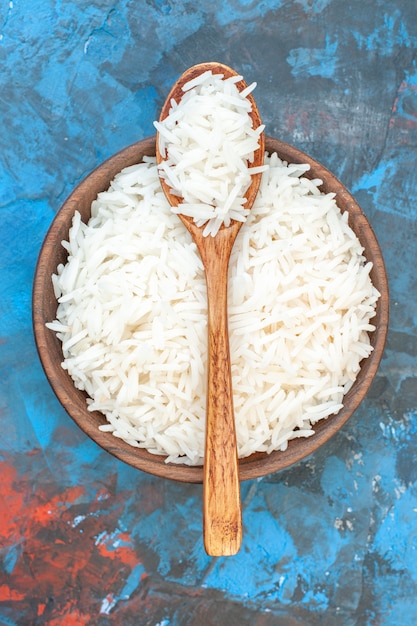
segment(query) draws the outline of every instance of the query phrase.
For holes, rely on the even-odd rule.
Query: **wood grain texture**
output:
[[[208,373],[206,409],[206,428],[203,483],[204,542],[207,553],[212,556],[225,556],[237,554],[242,538],[242,519],[238,463],[228,331],[227,308],[228,270],[231,251],[243,222],[234,222],[227,228],[223,226],[215,237],[203,237],[204,227],[197,227],[191,217],[178,214],[195,241],[205,268],[208,306]],[[237,76],[237,72],[223,64],[212,62],[195,65],[185,71],[174,85],[163,106],[160,117],[161,122],[169,115],[172,99],[179,104],[184,94],[183,85],[209,70],[215,75],[222,74],[225,79]],[[245,208],[250,210],[256,198],[261,179],[261,174],[252,175],[251,183],[245,193]],[[253,167],[262,166],[264,161],[264,134],[261,132],[258,149],[254,153]],[[257,106],[252,96],[248,96],[252,106],[250,114],[253,129],[258,129],[262,124]],[[170,204],[177,208],[182,199],[172,193],[162,176],[161,185]],[[159,147],[159,133],[157,133],[156,146],[157,164],[168,158],[168,154],[161,154]],[[240,79],[236,84],[238,90],[242,92],[248,85]]]
[[[165,464],[165,457],[153,455],[145,450],[132,447],[110,434],[99,431],[98,426],[106,421],[100,413],[91,413],[87,411],[85,394],[75,388],[67,372],[61,368],[62,354],[61,344],[54,334],[45,327],[45,322],[54,319],[57,305],[53,291],[51,277],[59,263],[65,262],[66,254],[60,242],[67,237],[75,209],[79,210],[84,221],[89,220],[91,203],[99,192],[107,188],[114,175],[123,168],[141,161],[145,155],[155,156],[155,137],[149,137],[126,148],[103,163],[81,182],[63,204],[52,223],[42,245],[35,273],[33,291],[33,323],[35,339],[41,362],[52,388],[63,406],[80,428],[99,445],[119,459],[138,469],[157,476],[183,482],[203,483],[203,468],[169,464]],[[338,414],[317,424],[312,438],[292,440],[284,452],[274,452],[269,455],[257,453],[239,461],[240,480],[253,479],[282,470],[310,455],[340,430],[353,414],[366,395],[375,376],[382,358],[387,334],[389,314],[389,294],[385,266],[381,251],[373,230],[358,204],[353,197],[331,172],[318,162],[296,148],[274,138],[266,137],[265,147],[268,152],[276,152],[281,158],[290,162],[310,164],[309,177],[323,179],[322,191],[335,193],[339,208],[349,213],[349,223],[364,247],[366,258],[374,264],[370,275],[374,284],[381,294],[373,321],[377,329],[371,334],[371,342],[374,348],[370,357],[364,361],[357,379],[345,398],[344,406]]]
[[[200,252],[206,273],[208,304],[208,375],[206,419],[206,431],[203,494],[204,541],[207,554],[214,556],[237,554],[242,538],[242,520],[234,412],[227,316],[227,285],[228,265],[232,247],[240,227],[237,222],[226,229],[221,229],[215,237],[208,237],[201,241],[197,238]]]

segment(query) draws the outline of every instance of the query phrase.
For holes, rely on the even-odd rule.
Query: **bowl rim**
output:
[[[143,448],[133,447],[109,433],[100,431],[97,425],[107,423],[102,413],[87,411],[86,394],[76,389],[68,373],[59,366],[62,359],[61,343],[45,325],[46,321],[52,321],[47,313],[57,304],[53,293],[51,275],[56,269],[56,255],[56,242],[65,239],[75,211],[87,197],[90,206],[97,193],[107,189],[111,180],[123,168],[141,161],[144,156],[155,156],[155,135],[133,143],[110,157],[97,167],[78,184],[59,209],[50,225],[40,249],[34,275],[32,297],[32,320],[35,343],[42,366],[49,383],[62,406],[79,427],[96,443],[115,457],[138,469],[156,476],[182,482],[203,483],[203,466],[167,463],[164,456],[151,454]],[[291,439],[286,450],[267,453],[256,453],[239,461],[239,474],[242,481],[261,477],[285,469],[309,456],[336,434],[354,413],[366,395],[379,367],[384,351],[388,329],[389,315],[389,293],[387,276],[383,256],[374,232],[364,213],[354,198],[339,180],[323,165],[297,148],[272,137],[266,136],[265,148],[268,153],[276,152],[281,159],[294,163],[310,163],[310,169],[305,176],[322,179],[321,191],[335,193],[337,203],[349,212],[349,222],[365,249],[365,256],[374,263],[370,277],[381,295],[377,304],[376,315],[371,322],[378,328],[371,334],[372,354],[362,362],[361,369],[353,386],[344,398],[344,406],[337,414],[319,422],[314,426],[315,434],[307,438]]]

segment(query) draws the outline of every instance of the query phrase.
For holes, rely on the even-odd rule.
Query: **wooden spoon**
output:
[[[227,285],[229,260],[234,242],[243,223],[234,221],[227,228],[223,226],[215,236],[203,236],[203,227],[197,227],[190,216],[178,215],[195,241],[205,269],[208,301],[208,378],[203,493],[204,544],[207,553],[212,556],[223,556],[236,554],[240,547],[242,536],[242,520],[236,439],[233,404],[227,316]],[[160,122],[169,115],[172,99],[179,103],[184,94],[181,86],[209,69],[214,74],[223,74],[225,79],[238,74],[223,64],[211,62],[193,66],[180,77],[171,90],[161,111]],[[261,174],[254,174],[250,185],[245,194],[245,208],[251,209],[260,184]],[[264,165],[264,134],[262,133],[252,166]],[[174,194],[161,176],[161,184],[170,204],[175,207],[183,200]],[[255,129],[262,124],[255,100],[249,95],[252,106],[251,118]],[[156,158],[158,164],[167,157],[159,151],[159,137],[157,133],[156,148]],[[240,92],[247,87],[246,83],[241,79],[236,85]]]

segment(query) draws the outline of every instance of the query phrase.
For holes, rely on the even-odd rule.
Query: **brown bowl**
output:
[[[114,176],[125,167],[140,162],[145,155],[155,155],[155,137],[151,137],[131,145],[107,160],[82,181],[64,203],[52,223],[41,248],[34,279],[33,300],[33,319],[35,340],[41,361],[48,380],[59,400],[70,416],[87,435],[108,452],[134,467],[154,475],[184,482],[199,483],[203,481],[203,468],[165,463],[165,457],[152,454],[143,449],[133,447],[109,433],[100,431],[98,426],[107,422],[101,413],[87,411],[86,393],[76,389],[69,375],[61,366],[63,358],[61,344],[53,332],[46,328],[45,323],[55,319],[57,305],[52,286],[51,275],[56,272],[57,264],[66,262],[66,252],[60,242],[68,239],[68,233],[75,210],[79,211],[84,222],[89,219],[91,204],[99,192],[106,190]],[[289,162],[310,164],[311,168],[307,176],[323,180],[322,191],[334,192],[340,209],[349,213],[349,223],[364,247],[367,259],[373,263],[371,279],[381,295],[377,304],[376,315],[371,322],[377,327],[370,337],[374,350],[363,363],[356,381],[344,399],[344,407],[335,415],[317,423],[313,437],[290,440],[287,450],[274,452],[270,454],[257,453],[239,461],[241,480],[252,479],[284,469],[312,453],[325,443],[347,422],[364,398],[377,371],[383,352],[387,333],[389,310],[389,297],[385,267],[378,243],[371,227],[362,211],[354,199],[336,177],[319,163],[295,148],[278,140],[266,137],[266,150]]]

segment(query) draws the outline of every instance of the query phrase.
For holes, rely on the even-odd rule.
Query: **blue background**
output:
[[[2,0],[0,7],[0,422],[0,624],[180,626],[240,625],[260,626],[308,624],[382,626],[417,623],[417,372],[416,365],[417,17],[416,0],[219,0],[207,1],[130,0]],[[114,459],[85,437],[64,412],[47,383],[35,350],[31,322],[31,293],[35,264],[44,236],[59,207],[76,184],[106,158],[127,145],[154,133],[152,124],[174,80],[191,64],[209,60],[222,61],[258,83],[255,95],[268,134],[297,146],[330,168],[357,198],[376,232],[386,261],[391,291],[391,325],[384,359],[369,395],[344,429],[316,454],[286,471],[242,484],[245,538],[238,556],[214,559],[205,555],[201,533],[201,487],[152,478]]]

